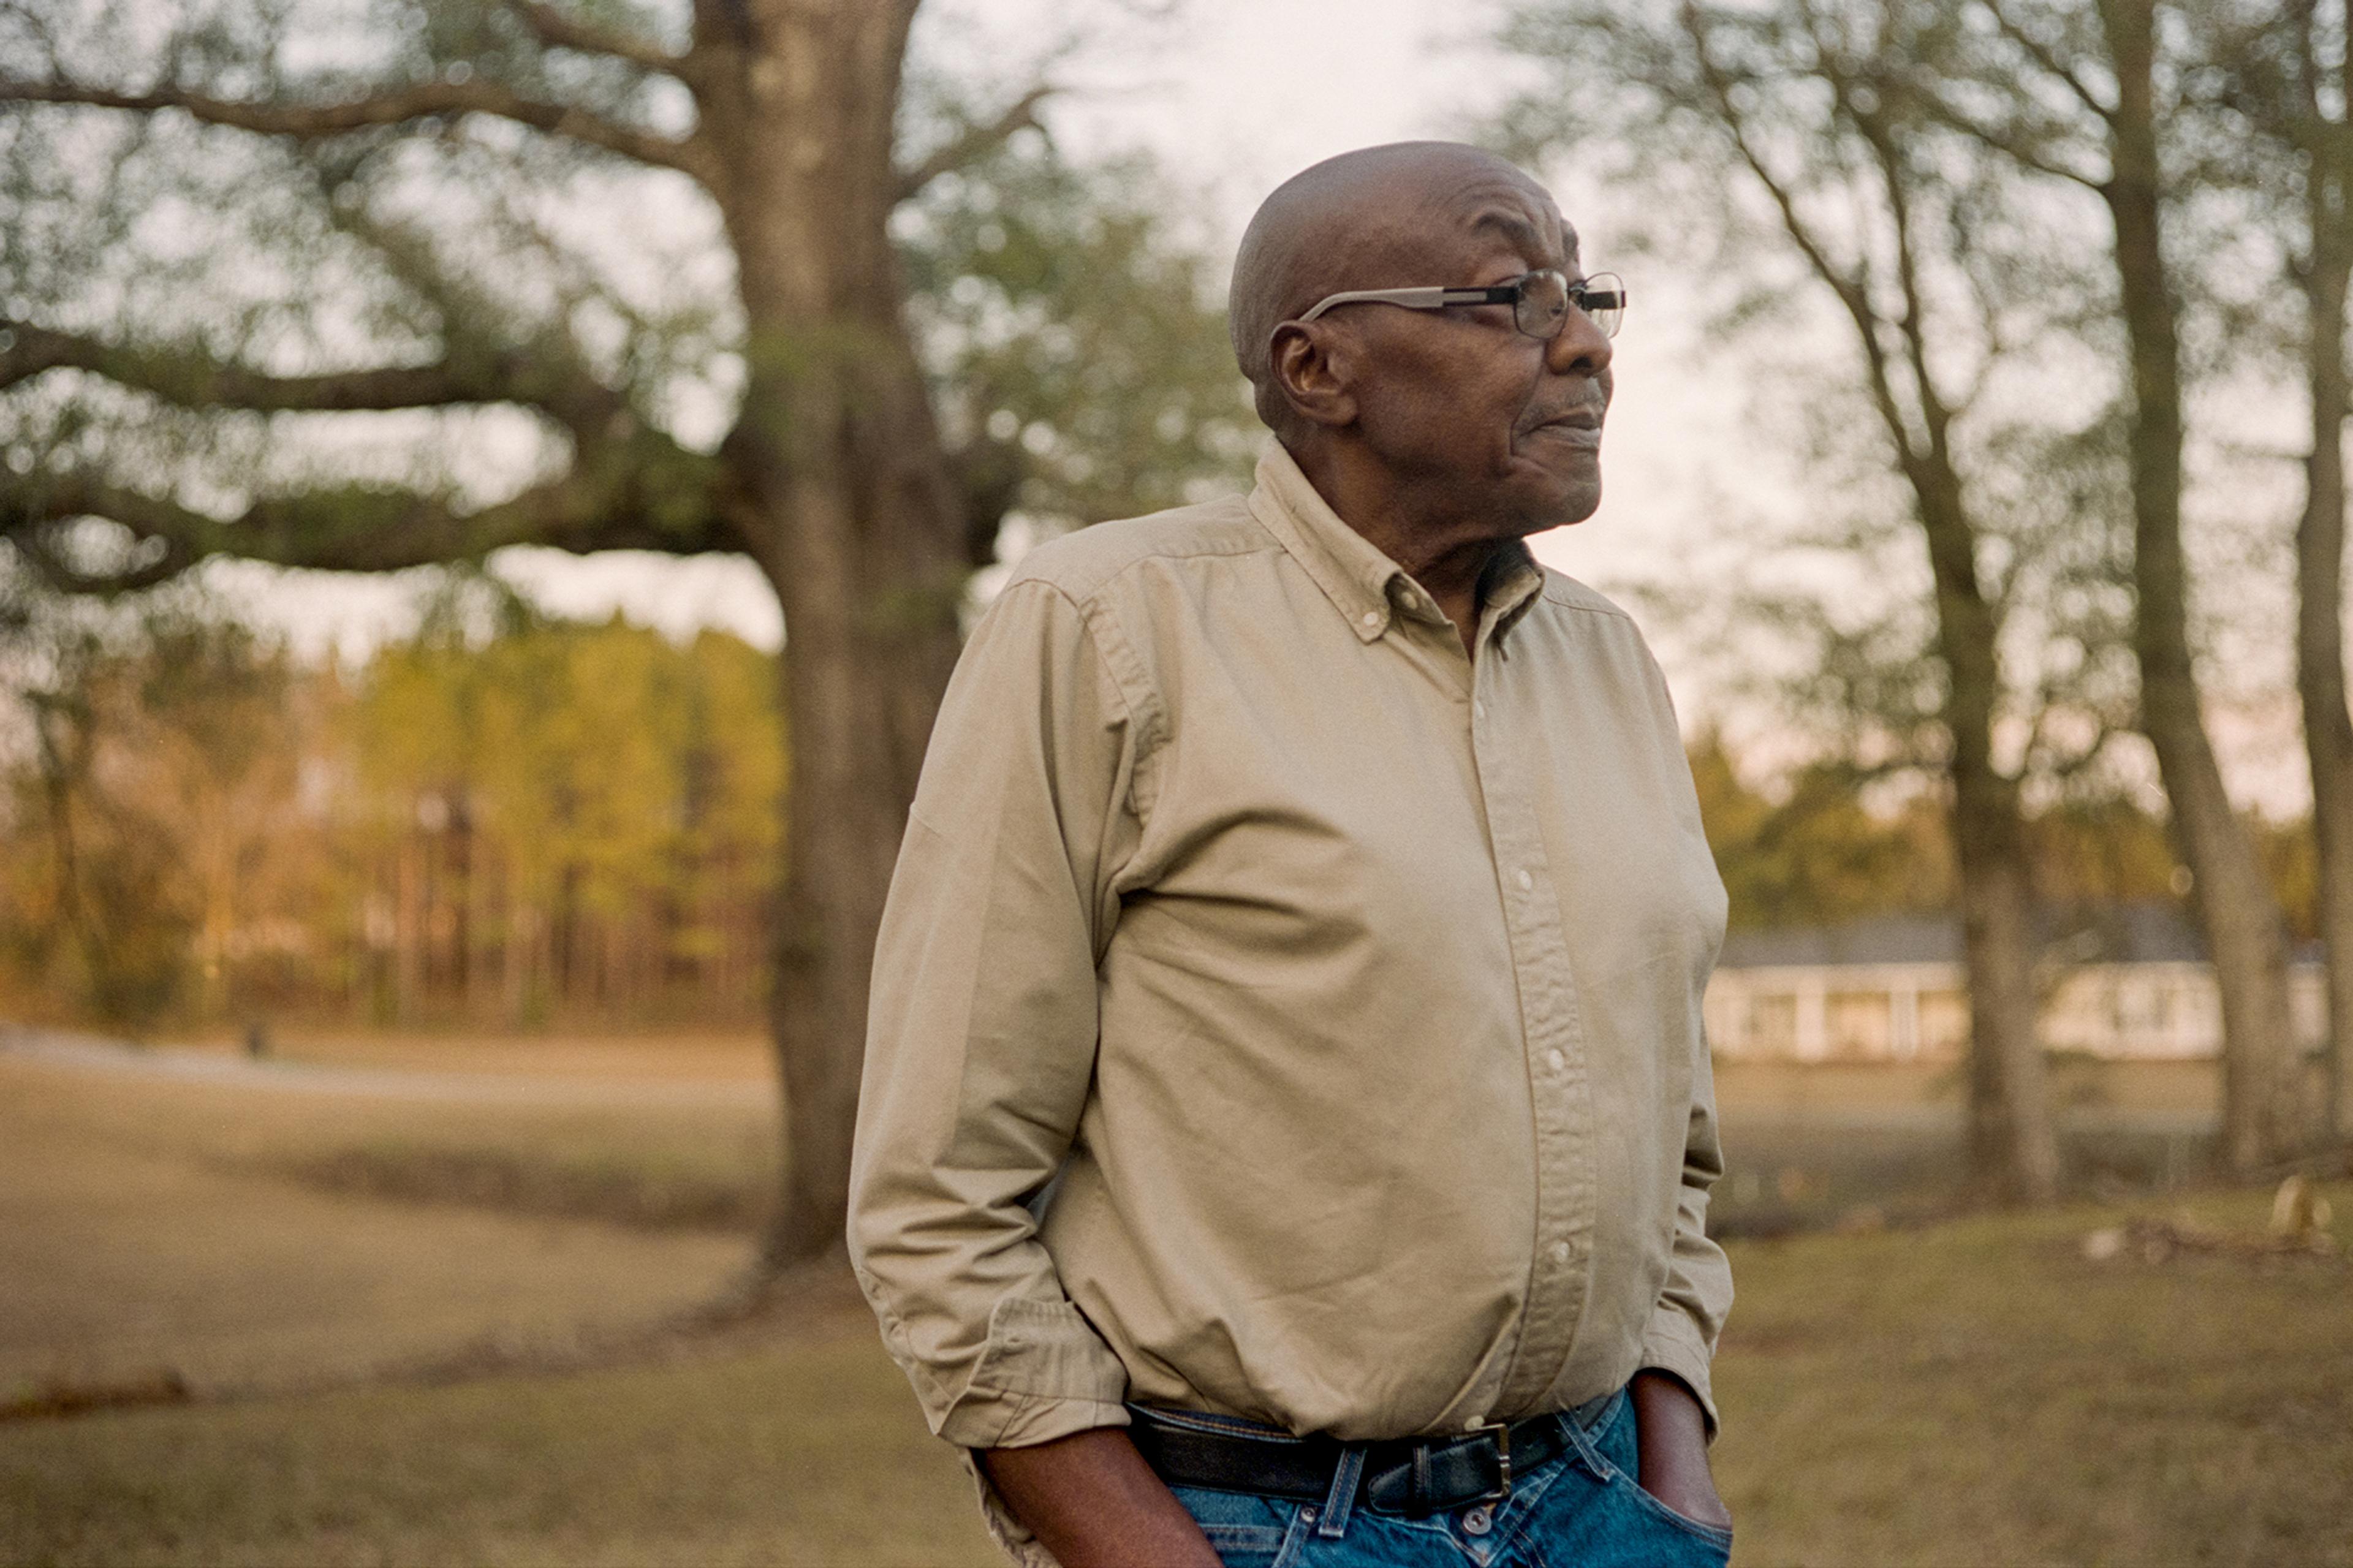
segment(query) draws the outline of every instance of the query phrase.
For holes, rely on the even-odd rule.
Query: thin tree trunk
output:
[[[1998,770],[1992,755],[1992,721],[1999,703],[1998,620],[1975,575],[1974,537],[1938,418],[1928,457],[1917,476],[1921,516],[1935,572],[1939,650],[1947,671],[1947,728],[1951,739],[1952,820],[1961,886],[1967,981],[1971,1019],[1969,1139],[1972,1171],[2000,1197],[2022,1205],[2049,1202],[2057,1193],[2060,1165],[2037,1027],[2039,1008],[2033,982],[2031,881],[2016,783]]]
[[[2116,78],[2117,107],[2111,120],[2112,174],[2100,191],[2111,212],[2134,397],[2129,446],[2135,524],[2136,650],[2140,669],[2142,725],[2155,750],[2220,993],[2223,1025],[2222,1156],[2228,1168],[2243,1174],[2274,1162],[2288,1145],[2284,1070],[2292,1037],[2284,924],[2248,836],[2232,810],[2202,717],[2188,633],[2186,568],[2180,525],[2183,440],[2176,310],[2162,251],[2161,184],[2154,109],[2155,0],[2101,0],[2100,14]]]
[[[404,826],[395,845],[395,940],[393,1013],[396,1023],[405,1027],[416,1022],[423,961],[424,923],[418,860],[420,852],[415,832]]]
[[[743,69],[702,87],[703,121],[730,171],[720,202],[738,258],[748,338],[746,409],[725,450],[743,489],[744,530],[783,605],[786,635],[782,673],[793,760],[769,1012],[786,1104],[783,1192],[763,1253],[775,1267],[832,1248],[842,1236],[873,940],[932,721],[956,651],[962,521],[901,306],[902,289],[886,225],[897,197],[892,143],[910,4],[844,6],[810,0],[768,0],[751,6]]]
[[[2318,866],[2318,921],[2324,946],[2327,1028],[2321,1132],[2332,1142],[2343,1135],[2347,1036],[2353,1031],[2353,714],[2348,714],[2342,619],[2346,493],[2341,437],[2349,408],[2344,339],[2348,274],[2353,274],[2353,214],[2348,214],[2344,127],[2319,118],[2316,102],[2306,178],[2311,254],[2303,281],[2307,310],[2307,367],[2311,425],[2306,505],[2298,528],[2298,680],[2312,788]]]
[[[1967,982],[1971,1014],[1969,1137],[1972,1170],[2003,1199],[2028,1205],[2050,1202],[2058,1193],[2060,1163],[2038,1030],[2039,1008],[2033,980],[2034,937],[2026,841],[2016,781],[2000,772],[1993,755],[1993,726],[2000,700],[2000,616],[1978,578],[1975,529],[1951,447],[1951,413],[1931,378],[1910,245],[1909,206],[1891,153],[1889,172],[1898,225],[1901,278],[1907,304],[1904,324],[1926,439],[1907,465],[1930,557],[1937,616],[1937,647],[1948,676],[1945,719],[1951,746],[1952,821],[1961,887]]]
[[[1925,304],[1914,246],[1914,177],[1888,122],[1874,110],[1854,110],[1856,123],[1879,162],[1893,222],[1895,273],[1904,307],[1897,321],[1920,418],[1916,433],[1904,417],[1893,388],[1891,367],[1869,321],[1867,288],[1846,291],[1871,372],[1874,398],[1915,500],[1932,568],[1938,654],[1948,679],[1944,717],[1951,748],[1947,767],[1964,924],[1964,958],[1971,1019],[1968,1144],[1973,1175],[1992,1195],[2016,1204],[2046,1204],[2057,1194],[2060,1163],[2037,1026],[2031,884],[2017,782],[2000,772],[1994,759],[1993,727],[2000,703],[2000,609],[1985,592],[1977,570],[1977,531],[1952,445],[1953,411],[1931,371]],[[1841,103],[1856,101],[1841,82]]]

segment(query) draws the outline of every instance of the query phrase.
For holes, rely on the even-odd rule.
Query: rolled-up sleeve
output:
[[[859,1279],[936,1434],[967,1447],[1024,1446],[1125,1420],[1124,1366],[1064,1293],[1029,1205],[1054,1175],[1071,1143],[1093,1073],[1098,1026],[1096,967],[1119,910],[1118,876],[1138,841],[1138,756],[1148,742],[1150,703],[1122,676],[1116,636],[1055,584],[1031,580],[1011,584],[984,616],[958,664],[935,726],[878,937],[850,1194],[849,1242]]]
[[[1704,1223],[1710,1190],[1723,1173],[1724,1164],[1717,1130],[1708,1049],[1704,1035],[1694,1040],[1694,1089],[1675,1226],[1666,1279],[1644,1332],[1640,1364],[1674,1374],[1688,1385],[1701,1403],[1711,1441],[1719,1426],[1710,1378],[1713,1353],[1734,1296],[1729,1263],[1721,1247],[1705,1234]]]

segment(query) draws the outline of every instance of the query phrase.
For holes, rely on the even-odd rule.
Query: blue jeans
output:
[[[1568,1444],[1562,1454],[1514,1481],[1508,1499],[1419,1520],[1370,1511],[1359,1501],[1345,1509],[1247,1493],[1177,1486],[1174,1493],[1201,1526],[1227,1568],[1721,1568],[1728,1560],[1731,1533],[1672,1512],[1638,1486],[1636,1415],[1623,1390],[1582,1411],[1559,1416]]]

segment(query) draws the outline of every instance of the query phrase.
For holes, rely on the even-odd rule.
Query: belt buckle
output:
[[[1470,1430],[1467,1435],[1473,1437],[1491,1436],[1495,1449],[1499,1474],[1496,1487],[1473,1498],[1472,1502],[1503,1501],[1512,1495],[1514,1482],[1508,1423],[1497,1421],[1485,1423]]]

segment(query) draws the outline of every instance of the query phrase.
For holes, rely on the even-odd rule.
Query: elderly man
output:
[[[1033,552],[978,625],[934,731],[879,941],[849,1228],[860,1280],[936,1431],[975,1453],[997,1537],[1022,1562],[1264,1564],[1721,1563],[1731,1537],[1707,1468],[1709,1358],[1732,1289],[1702,1217],[1720,1161],[1699,1004],[1725,912],[1665,688],[1635,626],[1606,599],[1532,561],[1523,538],[1593,512],[1620,286],[1581,272],[1576,237],[1543,188],[1510,163],[1466,146],[1409,142],[1330,159],[1277,189],[1243,239],[1230,298],[1235,349],[1274,437],[1250,496],[1088,529]]]

